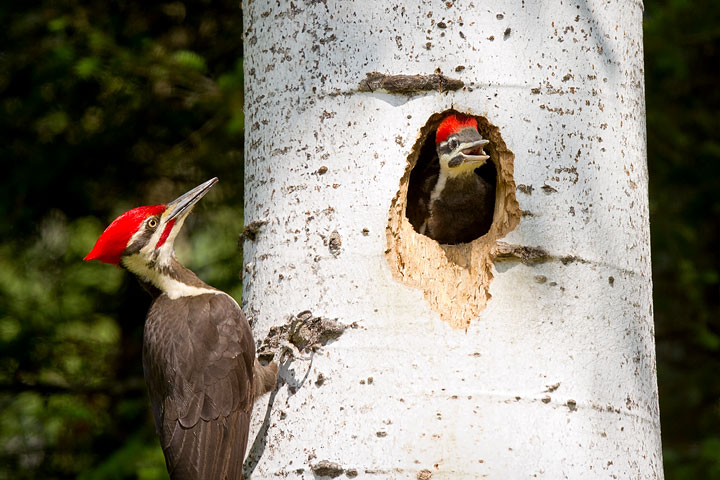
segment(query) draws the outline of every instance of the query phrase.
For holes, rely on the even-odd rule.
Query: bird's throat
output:
[[[173,299],[182,297],[202,295],[209,293],[223,293],[208,285],[201,280],[190,270],[181,264],[173,257],[169,265],[160,266],[156,265],[148,265],[139,254],[123,258],[123,266],[136,275],[142,284],[153,294],[153,288]]]

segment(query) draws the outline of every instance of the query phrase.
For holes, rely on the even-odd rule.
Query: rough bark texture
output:
[[[256,339],[305,310],[353,327],[318,348],[312,358],[281,366],[280,375],[288,384],[271,394],[267,410],[256,404],[251,435],[253,460],[248,468],[256,478],[315,478],[321,474],[368,478],[663,478],[652,322],[641,23],[642,4],[623,1],[457,2],[292,1],[245,1],[246,145],[246,222],[265,222],[252,240],[245,240],[244,309],[252,319]],[[444,248],[406,229],[401,207],[414,146],[433,115],[453,109],[479,116],[496,128],[513,160],[498,171],[516,191],[497,204],[509,224],[468,245]],[[387,75],[443,75],[465,83],[458,91],[440,88],[408,93],[358,88],[374,71]],[[396,259],[418,251],[412,276]]]

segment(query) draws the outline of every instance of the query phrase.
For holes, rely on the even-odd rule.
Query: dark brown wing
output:
[[[165,295],[158,296],[148,314],[145,327],[143,354],[143,364],[157,430],[165,456],[168,470],[173,480],[227,479],[231,480],[242,479],[242,465],[248,438],[249,422],[253,398],[252,385],[255,350],[250,327],[236,302],[223,293],[183,297],[173,300]]]

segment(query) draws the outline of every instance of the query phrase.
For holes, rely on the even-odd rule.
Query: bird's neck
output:
[[[173,300],[181,297],[194,296],[210,293],[222,293],[208,285],[201,280],[190,270],[177,261],[173,256],[168,264],[164,265],[146,263],[141,257],[137,256],[123,258],[123,266],[133,273],[154,297],[164,293]]]
[[[448,182],[462,182],[473,179],[473,175],[475,175],[474,170],[461,170],[440,168],[437,180],[431,192],[430,199],[431,204],[440,197],[443,191],[448,186]]]

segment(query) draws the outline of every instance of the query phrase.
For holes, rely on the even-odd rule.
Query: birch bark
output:
[[[251,316],[256,339],[303,309],[353,326],[306,361],[293,361],[282,374],[289,382],[256,407],[250,441],[256,440],[247,468],[254,478],[323,478],[327,477],[468,479],[481,478],[663,478],[654,349],[648,214],[641,2],[614,0],[474,1],[243,0],[245,27],[246,123],[245,222],[266,221],[255,241],[245,241],[244,310]],[[511,178],[521,219],[499,238],[493,238],[487,301],[459,323],[447,318],[422,288],[410,285],[388,257],[392,242],[418,239],[391,226],[413,147],[430,117],[452,108],[484,118],[497,129],[515,160]],[[362,86],[371,71],[391,75],[440,73],[465,83],[459,90],[398,94]],[[447,296],[457,285],[428,286]],[[430,263],[426,275],[440,268]]]

